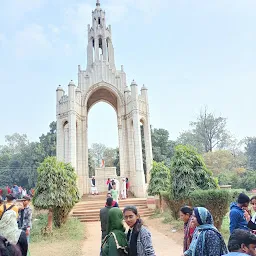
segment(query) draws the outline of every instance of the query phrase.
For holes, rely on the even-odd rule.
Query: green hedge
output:
[[[185,205],[189,205],[195,207],[199,207],[199,206],[207,208],[213,216],[214,221],[215,225],[218,229],[221,227],[224,216],[228,213],[230,203],[237,200],[238,195],[244,191],[242,190],[231,190],[214,189],[210,190],[197,190],[191,193],[189,199],[175,200],[171,198],[170,194],[166,192],[162,192],[161,195],[162,198],[170,209],[174,218],[179,219],[179,211],[181,207]]]
[[[219,229],[221,227],[223,220],[224,216],[226,215],[229,210],[229,205],[230,203],[233,199],[234,194],[232,191],[226,190],[217,189],[215,190],[202,190],[194,191],[191,195],[190,200],[191,198],[191,202],[194,207],[199,207],[199,206],[207,208],[211,213],[213,217],[215,226]]]

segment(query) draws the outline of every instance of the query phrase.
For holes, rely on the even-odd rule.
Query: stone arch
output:
[[[109,103],[112,107],[114,107],[118,114],[119,114],[120,110],[119,108],[124,105],[124,98],[119,90],[114,86],[108,83],[103,82],[94,85],[90,87],[88,91],[83,97],[82,102],[82,106],[87,108],[87,112],[96,103],[101,101]],[[90,98],[93,96],[97,96],[91,101],[90,103]],[[106,94],[108,95],[104,95],[104,92],[108,93]],[[113,101],[116,100],[116,102]],[[99,95],[96,94],[98,93]]]

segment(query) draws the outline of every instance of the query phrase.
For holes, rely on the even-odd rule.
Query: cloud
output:
[[[21,58],[23,58],[27,56],[31,56],[31,57],[35,56],[40,57],[40,56],[44,58],[45,54],[50,52],[52,49],[52,44],[50,40],[48,39],[43,27],[37,24],[30,24],[21,31],[17,32],[16,37],[15,35],[14,41],[15,47],[14,45],[15,53],[16,57]]]

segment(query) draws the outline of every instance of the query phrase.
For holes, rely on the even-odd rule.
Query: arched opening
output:
[[[105,100],[97,100],[90,106],[88,116],[88,157],[89,173],[89,177],[95,175],[96,168],[100,168],[103,169],[101,175],[96,176],[96,180],[103,182],[106,178],[114,178],[112,177],[108,177],[108,167],[116,167],[117,175],[120,175],[119,152],[118,130],[117,121],[117,114],[111,103],[111,105]],[[90,97],[89,101],[92,99]]]
[[[102,38],[99,38],[99,59],[100,61],[102,54],[103,56],[103,47]]]
[[[108,37],[106,40],[106,47],[107,45],[106,50],[107,52],[106,53],[108,63],[110,58],[109,56],[110,52],[109,50],[110,44],[110,40]]]
[[[93,58],[92,56],[93,59],[93,63],[95,60],[95,42],[94,38],[91,39],[92,47],[92,52]]]

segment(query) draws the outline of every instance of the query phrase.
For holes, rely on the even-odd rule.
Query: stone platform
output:
[[[105,205],[106,200],[106,196],[107,195],[104,194],[100,195],[91,196],[93,195],[87,195],[83,196],[80,202],[75,205],[71,213],[71,216],[74,217],[78,218],[81,222],[88,222],[99,221],[100,219],[99,215],[100,209],[104,207]],[[141,217],[146,217],[151,216],[154,212],[154,210],[148,208],[147,202],[147,198],[128,198],[124,200],[119,200],[119,206],[122,211],[126,206],[131,205],[135,205],[138,209],[138,211]]]

